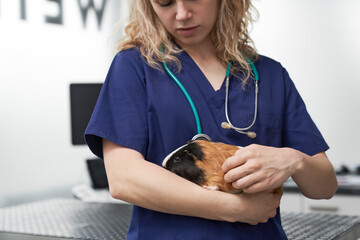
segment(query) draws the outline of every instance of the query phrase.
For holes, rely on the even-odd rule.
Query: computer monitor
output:
[[[87,126],[96,103],[101,89],[103,84],[101,83],[71,83],[70,86],[71,124],[72,145],[85,145],[84,133]]]

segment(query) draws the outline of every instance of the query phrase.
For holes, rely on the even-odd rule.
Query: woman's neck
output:
[[[217,56],[213,43],[209,41],[204,41],[200,44],[194,45],[186,45],[177,43],[182,49],[186,51],[188,55],[192,58],[197,65],[205,76],[214,89],[215,91],[221,88],[226,72],[226,67]]]
[[[216,60],[217,58],[214,45],[210,39],[206,40],[208,41],[204,41],[200,44],[193,45],[189,45],[179,42],[176,41],[179,46],[184,50],[185,50],[190,57],[195,61],[201,63],[212,61]]]

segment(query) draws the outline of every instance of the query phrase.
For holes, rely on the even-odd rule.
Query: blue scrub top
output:
[[[113,60],[85,134],[86,142],[93,153],[102,159],[102,137],[119,145],[133,149],[141,153],[147,161],[160,165],[165,156],[192,138],[197,132],[196,123],[190,106],[180,89],[164,71],[156,70],[147,65],[139,50],[134,48],[118,53]],[[178,73],[173,65],[169,66],[187,90],[196,105],[204,133],[208,134],[213,140],[235,145],[246,146],[253,143],[277,147],[290,147],[311,155],[327,150],[328,146],[306,110],[304,103],[285,69],[277,62],[261,55],[255,64],[259,74],[258,118],[251,130],[257,133],[255,140],[234,131],[221,128],[221,123],[225,120],[225,84],[216,92],[197,65],[185,51],[177,55],[182,64],[182,70]],[[165,239],[217,239],[287,239],[281,225],[279,209],[277,216],[264,223],[253,226],[247,224],[216,221],[199,218],[166,214],[134,206],[132,218],[127,239]],[[252,122],[254,111],[254,83],[250,80],[243,91],[241,81],[233,75],[230,80],[229,97],[229,118],[235,126],[246,127]]]

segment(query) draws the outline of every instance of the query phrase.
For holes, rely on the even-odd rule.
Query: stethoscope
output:
[[[248,127],[242,128],[235,127],[231,122],[228,115],[228,102],[229,88],[230,70],[233,63],[234,62],[230,61],[227,66],[225,83],[226,87],[225,108],[225,114],[227,122],[222,122],[221,127],[225,129],[232,129],[242,134],[244,134],[251,138],[256,138],[256,133],[252,131],[248,131],[255,123],[257,117],[258,97],[259,86],[258,85],[259,80],[259,76],[256,68],[254,63],[249,59],[247,59],[248,63],[249,63],[252,70],[254,76],[255,92],[255,98],[254,117],[252,123]],[[167,66],[166,62],[162,62],[164,68],[167,73],[171,78],[178,86],[181,90],[185,96],[190,105],[194,115],[196,123],[197,129],[197,134],[191,139],[194,140],[201,139],[212,140],[209,136],[203,133],[202,134],[202,130],[199,116],[196,108],[194,103],[192,99],[183,85]]]

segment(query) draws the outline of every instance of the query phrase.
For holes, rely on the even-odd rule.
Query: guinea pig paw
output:
[[[203,185],[202,187],[208,190],[219,190],[219,187],[217,186],[211,186]]]

